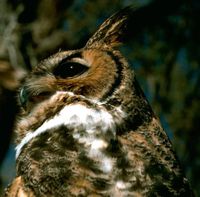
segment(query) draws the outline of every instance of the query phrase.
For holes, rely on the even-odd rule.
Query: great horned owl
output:
[[[46,196],[50,197],[87,196],[120,196],[192,196],[188,181],[183,175],[171,145],[157,118],[148,103],[135,78],[135,73],[130,68],[126,60],[115,47],[122,43],[124,30],[132,12],[132,8],[125,8],[112,16],[102,24],[97,32],[89,40],[83,49],[59,52],[40,63],[26,79],[21,89],[19,97],[24,109],[17,124],[16,168],[17,174],[15,179],[6,191],[6,196],[41,197]]]

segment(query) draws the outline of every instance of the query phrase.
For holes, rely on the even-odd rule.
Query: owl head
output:
[[[118,46],[123,42],[127,27],[127,23],[132,12],[132,8],[126,8],[112,16],[104,22],[93,36],[89,40],[83,48],[76,50],[59,52],[46,59],[36,66],[26,79],[20,93],[20,102],[26,110],[31,109],[33,105],[37,104],[49,98],[58,91],[66,91],[71,92],[77,95],[82,95],[88,98],[98,100],[102,102],[107,101],[111,101],[116,103],[120,103],[122,99],[121,96],[129,98],[133,88],[132,89],[133,73],[128,69],[128,64],[116,48]]]

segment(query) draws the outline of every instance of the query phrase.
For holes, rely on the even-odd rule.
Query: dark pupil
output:
[[[88,68],[88,67],[84,65],[74,62],[64,62],[60,64],[55,68],[54,72],[54,76],[55,75],[62,78],[66,78],[80,75],[89,69]]]

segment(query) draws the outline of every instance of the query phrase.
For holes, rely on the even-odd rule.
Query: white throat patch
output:
[[[16,158],[18,157],[21,152],[22,148],[30,141],[34,138],[45,132],[46,132],[50,129],[60,127],[58,126],[64,125],[69,128],[74,128],[75,132],[73,137],[79,141],[87,144],[91,144],[90,140],[84,139],[83,140],[84,137],[79,136],[78,128],[82,128],[89,134],[90,134],[94,133],[97,128],[101,128],[101,132],[107,132],[108,130],[113,133],[114,136],[115,134],[115,124],[112,115],[106,111],[102,109],[97,109],[99,110],[87,108],[86,106],[80,104],[76,104],[74,105],[65,106],[57,115],[56,114],[53,118],[46,121],[37,129],[34,131],[29,131],[26,135],[17,146],[16,149]]]

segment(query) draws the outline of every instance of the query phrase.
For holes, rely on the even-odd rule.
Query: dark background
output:
[[[200,196],[200,115],[200,0],[159,0],[155,1],[143,0],[132,1],[130,0],[98,0],[94,1],[90,0],[36,0],[32,1],[26,0],[1,0],[0,3],[0,159],[1,181],[3,188],[14,175],[13,124],[18,110],[16,99],[17,90],[23,77],[41,60],[60,50],[81,48],[102,22],[113,13],[130,4],[138,8],[133,15],[127,30],[127,42],[121,49],[122,53],[128,60],[135,70],[138,79],[148,99],[157,115],[160,117],[162,124],[172,142],[186,174],[197,196]]]

